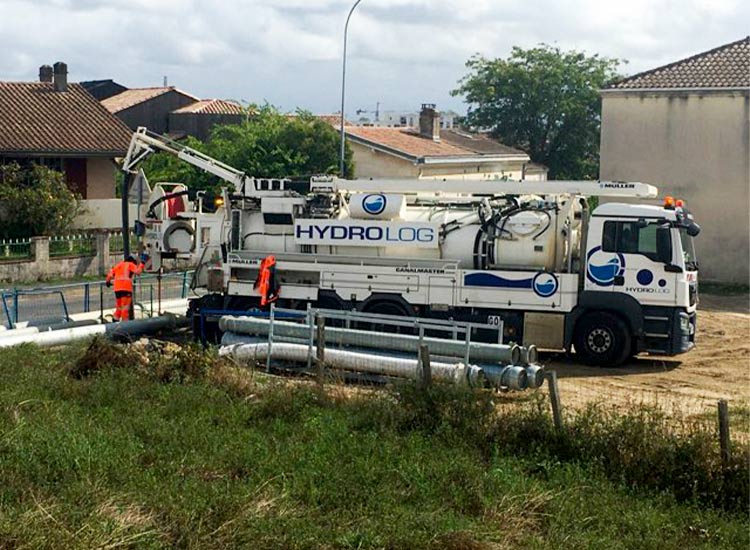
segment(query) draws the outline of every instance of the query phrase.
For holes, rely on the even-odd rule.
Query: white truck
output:
[[[188,202],[184,187],[156,186],[150,200],[144,243],[154,270],[168,257],[199,260],[194,285],[205,293],[191,301],[191,313],[246,310],[260,304],[254,285],[262,259],[273,254],[280,283],[279,304],[291,308],[320,307],[426,317],[504,324],[504,340],[551,349],[573,349],[587,364],[616,365],[641,352],[663,355],[685,353],[694,346],[697,298],[697,264],[692,240],[701,230],[681,202],[668,197],[664,205],[609,202],[590,210],[588,197],[655,199],[658,191],[653,185],[633,182],[418,180],[346,180],[321,176],[304,181],[257,179],[142,129],[135,133],[124,167],[129,171],[151,150],[165,150],[232,183],[232,189],[224,189],[222,205],[213,213],[203,213],[200,199]]]

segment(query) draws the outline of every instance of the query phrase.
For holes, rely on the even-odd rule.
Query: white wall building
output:
[[[356,123],[357,126],[392,127],[419,128],[420,112],[416,111],[409,111],[389,110],[387,111],[377,112],[376,116],[359,118]],[[460,115],[453,111],[440,111],[440,129],[453,129],[456,125],[456,120]]]
[[[672,195],[685,201],[703,230],[696,243],[702,278],[746,284],[750,275],[750,64],[750,36],[686,59],[629,77],[601,91],[602,111],[600,178],[604,180],[644,181],[658,186],[662,195]]]

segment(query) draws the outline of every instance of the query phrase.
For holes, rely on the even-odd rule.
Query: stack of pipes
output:
[[[429,348],[431,369],[433,378],[478,386],[488,386],[518,390],[541,387],[544,380],[544,369],[538,363],[537,347],[473,342],[362,330],[339,327],[325,327],[326,340],[346,347],[339,348],[325,347],[325,360],[330,366],[344,370],[396,377],[416,378],[418,370],[417,350],[421,344]],[[283,362],[306,363],[309,356],[317,354],[316,333],[307,325],[283,321],[273,321],[272,327],[274,341],[270,343],[271,321],[262,318],[225,316],[220,319],[219,328],[224,332],[220,353],[245,362],[266,362],[269,352],[272,359]],[[465,364],[467,345],[468,357],[477,364]]]
[[[189,321],[186,317],[167,314],[162,316],[116,323],[103,324],[96,320],[73,321],[33,327],[27,327],[3,331],[0,335],[0,348],[10,347],[28,343],[35,344],[41,347],[49,347],[67,344],[74,341],[96,336],[102,336],[119,341],[131,341],[141,336],[162,331],[169,331],[189,325]]]

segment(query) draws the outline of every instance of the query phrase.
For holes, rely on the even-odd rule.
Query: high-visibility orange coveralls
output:
[[[114,314],[114,320],[129,320],[131,317],[131,310],[133,287],[133,277],[143,271],[143,263],[138,263],[132,257],[117,263],[107,275],[106,280],[107,286],[111,286],[114,281],[114,289],[116,300],[116,306]]]
[[[260,265],[258,274],[253,288],[260,294],[262,307],[278,299],[280,288],[276,274],[276,261],[274,256],[270,255],[263,259]]]

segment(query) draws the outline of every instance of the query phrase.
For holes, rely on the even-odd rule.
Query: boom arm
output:
[[[152,153],[162,151],[171,154],[184,161],[204,171],[214,175],[232,184],[236,192],[244,194],[246,182],[251,179],[243,172],[196,150],[157,134],[149,131],[144,127],[139,127],[132,137],[122,168],[125,172],[130,173],[134,172],[136,166]]]
[[[488,195],[561,195],[566,194],[573,195],[641,198],[655,198],[659,192],[656,187],[647,183],[635,182],[591,181],[517,181],[454,179],[433,180],[427,179],[402,179],[344,180],[336,178],[313,179],[313,187],[326,188],[331,190],[367,193],[434,193]]]

